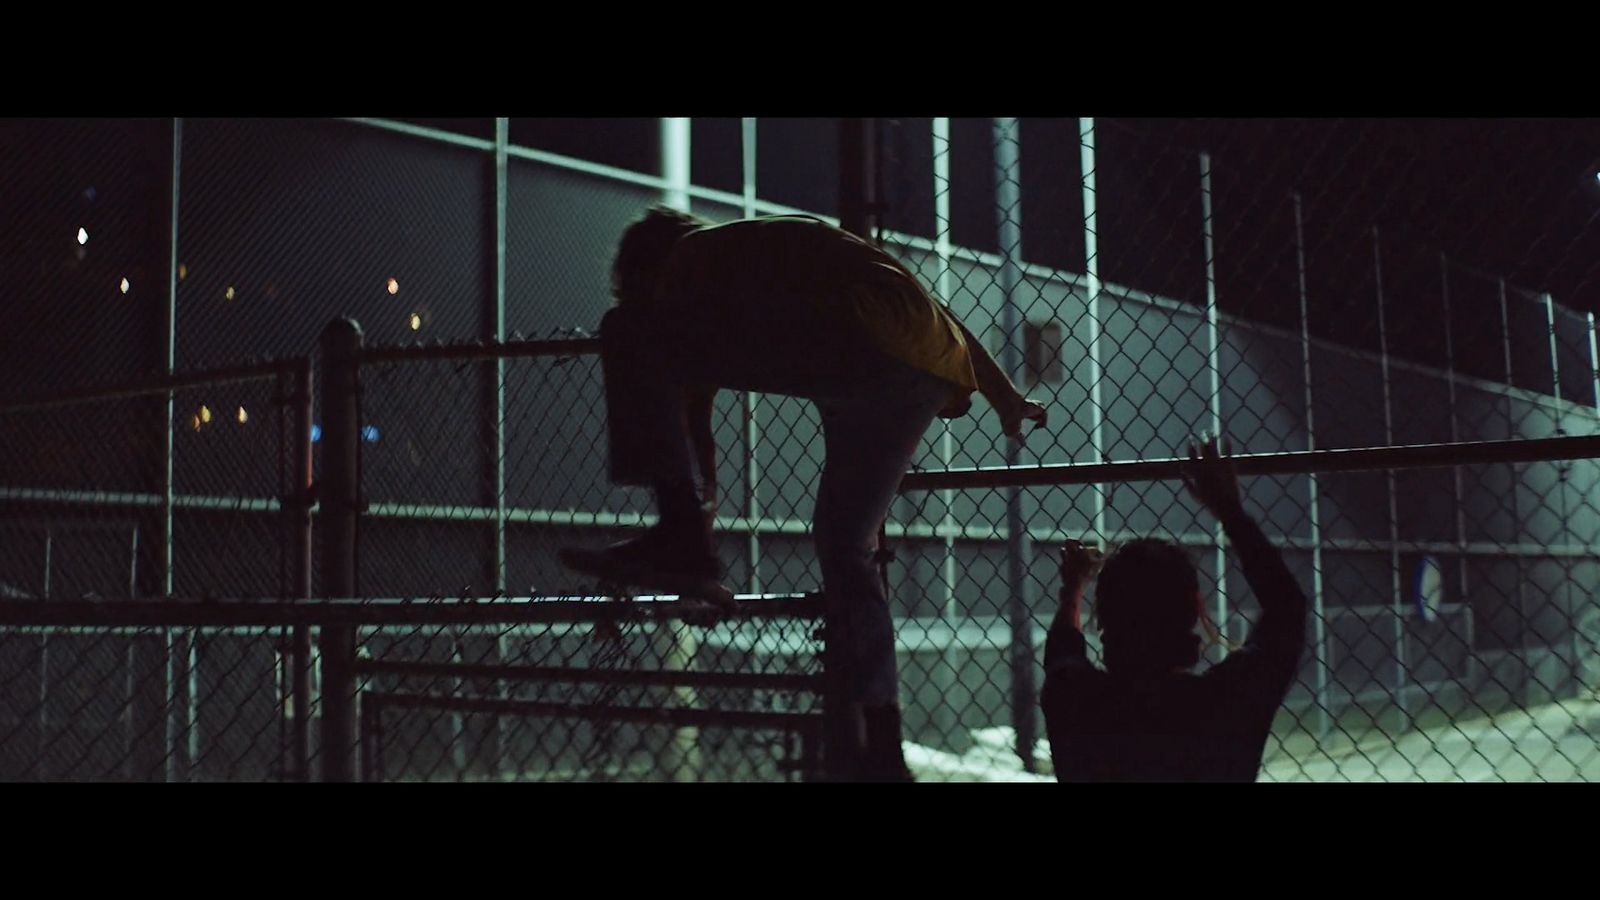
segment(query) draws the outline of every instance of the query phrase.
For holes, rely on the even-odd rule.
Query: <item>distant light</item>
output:
[[[416,313],[412,313],[409,320],[410,329],[416,331],[420,329],[422,322],[420,314]]]
[[[224,295],[226,300],[233,301],[236,295],[234,287],[230,286],[226,288]]]
[[[120,293],[126,294],[130,289],[130,282],[125,276],[120,283]]]
[[[207,405],[201,405],[198,415],[201,422],[208,423],[212,420],[212,414]]]
[[[310,438],[312,443],[316,443],[320,441],[321,435],[321,429],[319,424],[312,424],[310,431]]]
[[[194,431],[199,431],[202,426],[200,415],[196,414],[191,417],[191,425]]]
[[[363,427],[362,432],[362,437],[365,442],[370,443],[375,443],[379,441],[380,435],[379,429],[375,426],[368,425]]]
[[[83,228],[81,226],[77,233],[77,237],[79,245],[85,245],[87,242],[89,237],[88,232]]]
[[[1597,172],[1595,178],[1596,176],[1597,181],[1600,181],[1600,172]]]
[[[245,424],[248,420],[248,415],[246,410],[243,406],[239,406],[237,412],[237,416],[236,416],[238,423]]]
[[[393,295],[398,293],[398,283],[396,279],[391,277],[387,282],[387,290],[389,294]]]
[[[177,276],[179,280],[183,280],[186,276],[187,272],[187,268],[185,264],[179,264],[177,271]]]

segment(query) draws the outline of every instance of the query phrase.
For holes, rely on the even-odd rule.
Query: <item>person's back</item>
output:
[[[741,220],[704,227],[685,235],[677,244],[667,262],[662,287],[667,296],[680,291],[682,282],[689,282],[695,294],[705,294],[708,285],[737,295],[747,302],[769,302],[774,298],[804,294],[826,294],[863,281],[902,282],[915,287],[915,279],[890,255],[854,235],[807,216],[772,216]]]
[[[1046,650],[1046,679],[1041,697],[1058,781],[1255,781],[1271,722],[1295,675],[1304,643],[1306,601],[1303,593],[1261,531],[1242,511],[1231,471],[1218,463],[1198,467],[1190,486],[1223,523],[1263,612],[1245,645],[1200,675],[1188,671],[1199,658],[1199,639],[1191,632],[1198,617],[1199,600],[1193,568],[1176,547],[1159,541],[1135,542],[1110,560],[1100,588],[1100,614],[1106,645],[1106,671],[1090,664],[1077,608],[1093,570],[1080,550],[1069,552],[1064,560],[1063,607],[1052,626]],[[1151,596],[1137,595],[1142,586]]]
[[[778,216],[741,220],[699,229],[683,237],[666,260],[656,301],[696,316],[758,322],[751,331],[765,331],[763,347],[797,341],[809,352],[829,352],[816,343],[817,329],[796,318],[796,305],[803,307],[835,337],[860,334],[885,355],[967,389],[953,397],[948,416],[965,412],[965,396],[977,384],[962,327],[899,261],[872,244],[819,220],[802,216]]]
[[[1091,667],[1070,675],[1057,671],[1047,684],[1052,755],[1059,781],[1254,781],[1271,723],[1288,685],[1283,672],[1247,663],[1237,654],[1203,674],[1116,675]]]

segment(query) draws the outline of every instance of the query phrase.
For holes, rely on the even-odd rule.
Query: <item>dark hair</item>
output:
[[[1199,583],[1195,565],[1183,549],[1167,540],[1144,538],[1124,544],[1108,557],[1098,577],[1096,591],[1096,617],[1101,629],[1106,669],[1113,671],[1142,670],[1168,671],[1178,667],[1191,667],[1199,661],[1201,642],[1194,630],[1199,617],[1197,598]]]
[[[658,278],[669,255],[679,239],[690,232],[708,225],[707,221],[687,213],[660,206],[648,209],[642,217],[629,225],[622,235],[612,267],[612,290],[619,303],[648,302],[653,296]]]

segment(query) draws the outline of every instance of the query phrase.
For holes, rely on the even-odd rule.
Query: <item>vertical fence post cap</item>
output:
[[[363,332],[359,322],[352,318],[346,317],[332,320],[326,325],[322,332],[321,341],[324,347],[337,343],[358,342],[363,338]]]

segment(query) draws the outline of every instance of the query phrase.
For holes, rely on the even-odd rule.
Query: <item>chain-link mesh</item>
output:
[[[365,770],[371,779],[760,779],[816,775],[819,680],[815,611],[800,619],[730,620],[711,626],[596,607],[599,620],[549,628],[459,629],[419,628],[405,634],[375,633],[361,643],[371,676],[362,689]],[[526,355],[532,346],[379,349],[361,369],[361,484],[367,511],[360,524],[358,591],[365,596],[582,596],[600,587],[559,564],[559,548],[604,543],[653,518],[646,495],[607,485],[603,385],[594,347],[565,330],[552,338],[582,349]],[[738,421],[733,402],[723,402],[718,429],[730,444]],[[720,456],[727,484],[741,483],[736,453]],[[449,428],[417,410],[456,410]],[[737,555],[739,541],[730,534],[726,547]]]
[[[292,584],[283,499],[292,493],[293,366],[271,366],[213,381],[204,373],[174,376],[183,383],[169,391],[144,387],[0,405],[7,440],[0,447],[6,475],[3,486],[5,541],[0,552],[6,596],[15,599],[114,599],[159,596],[289,596]]]
[[[4,736],[0,776],[8,780],[263,780],[293,777],[286,667],[288,648],[281,628],[183,628],[88,626],[7,626],[0,628],[0,660],[6,680],[5,711],[0,721]]]
[[[915,470],[1148,460],[1180,456],[1195,433],[1221,429],[1246,454],[1595,434],[1593,127],[1581,122],[900,119],[876,123],[882,241],[947,302],[1051,417],[1021,448],[1007,447],[986,404],[928,431]],[[330,317],[353,315],[372,344],[589,336],[607,307],[607,271],[617,234],[644,204],[666,200],[718,220],[796,209],[835,216],[839,133],[833,120],[707,120],[679,133],[654,121],[159,121],[5,123],[8,220],[3,260],[24,317],[5,356],[19,362],[15,396],[202,365],[231,365],[252,354],[307,354]],[[1597,772],[1596,462],[1580,460],[1244,478],[1245,501],[1314,603],[1299,675],[1268,742],[1265,780],[1595,779]],[[786,778],[801,757],[787,719],[715,725],[700,714],[814,711],[807,694],[622,681],[614,672],[693,677],[815,675],[813,621],[772,619],[708,627],[644,618],[562,625],[365,626],[359,635],[363,774],[384,778]],[[608,484],[600,365],[591,353],[521,356],[501,350],[477,356],[390,356],[361,365],[358,595],[394,598],[542,597],[593,592],[555,562],[558,546],[602,544],[651,519],[647,495]],[[296,596],[285,501],[297,491],[287,388],[261,380],[176,389],[169,428],[165,393],[4,414],[0,560],[7,599]],[[1237,643],[1258,611],[1220,528],[1172,481],[906,492],[889,512],[891,595],[898,626],[907,759],[924,780],[1050,777],[1036,702],[1044,633],[1056,610],[1056,544],[1069,536],[1113,544],[1155,533],[1188,547],[1201,573],[1210,618]],[[291,632],[284,628],[84,626],[8,626],[0,648],[6,678],[7,778],[298,777]],[[729,585],[744,593],[805,593],[822,587],[808,532],[823,450],[816,410],[800,399],[724,393],[718,400],[719,546]]]
[[[224,372],[185,372],[153,382],[11,401],[0,407],[3,502],[0,506],[0,598],[23,611],[65,603],[105,604],[108,609],[150,598],[293,597],[297,589],[295,539],[292,528],[296,388],[302,366],[290,362],[253,365]],[[289,636],[285,629],[100,626],[83,624],[0,625],[5,762],[0,777],[44,779],[255,779],[286,776],[283,704]]]
[[[362,760],[367,780],[778,780],[816,776],[820,767],[820,658],[812,621],[782,617],[732,621],[705,628],[603,600],[588,622],[534,626],[392,630],[370,633],[362,642]]]
[[[1537,293],[1469,269],[1443,251],[1489,225],[1489,205],[1469,202],[1477,181],[1419,202],[1407,180],[1437,185],[1403,141],[1426,126],[1343,123],[1167,123],[986,120],[920,123],[889,129],[890,207],[938,213],[887,237],[892,246],[992,347],[1019,385],[1052,408],[1051,427],[1029,437],[1021,459],[1004,459],[990,422],[953,423],[925,447],[924,469],[1180,457],[1195,434],[1222,431],[1245,453],[1594,434],[1596,419],[1590,320]],[[1600,772],[1595,713],[1596,609],[1584,581],[1593,552],[1592,461],[1246,478],[1246,508],[1270,534],[1315,605],[1300,673],[1269,742],[1263,777],[1278,780],[1592,779]],[[1037,646],[1056,606],[1055,545],[1071,536],[1112,544],[1153,532],[1191,548],[1223,635],[1240,642],[1259,613],[1232,552],[1219,549],[1218,528],[1174,482],[1108,484],[1104,487],[1015,488],[1030,539],[1006,541],[1006,489],[906,498],[892,514],[901,521],[953,528],[944,546],[903,547],[900,604],[918,603],[931,587],[971,621],[979,608],[992,624],[978,641],[952,639],[957,657],[989,656],[959,684],[993,683],[986,725],[1035,734],[1031,710],[994,702],[1020,677],[1039,679],[1001,651],[1030,631]],[[915,684],[933,682],[943,657],[906,666],[908,714],[929,744],[963,744],[972,728],[923,698]],[[988,200],[994,238],[954,242],[977,199],[950,184],[950,164],[966,154],[992,163]],[[1587,272],[1523,267],[1523,274],[1586,296]],[[1501,145],[1490,132],[1441,123],[1464,147]],[[998,625],[1010,597],[1032,611],[1033,630]],[[1567,145],[1544,148],[1578,174],[1587,162]],[[1555,223],[1535,223],[1532,232],[1502,232],[1537,245]],[[1018,753],[1041,771],[1048,765],[1047,743]],[[1005,560],[1024,554],[1026,578],[1012,582]],[[954,578],[937,584],[939,556]]]

